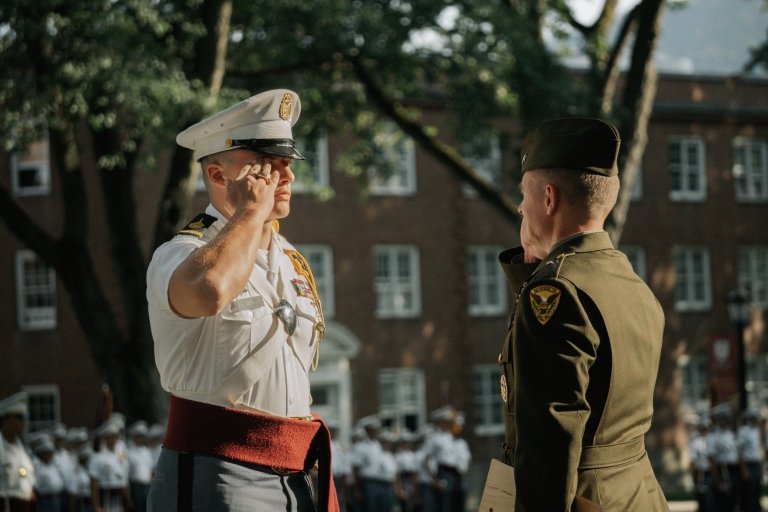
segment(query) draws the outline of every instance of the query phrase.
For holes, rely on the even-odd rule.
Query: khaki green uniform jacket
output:
[[[502,395],[506,403],[505,460],[514,467],[517,492],[516,512],[569,512],[575,497],[580,495],[601,505],[606,512],[663,512],[669,509],[649,462],[642,440],[651,425],[653,395],[660,357],[664,320],[660,305],[646,284],[634,273],[626,257],[613,247],[605,231],[570,237],[556,247],[539,265],[522,264],[522,248],[507,250],[500,255],[501,264],[515,293],[519,291],[509,332],[499,359],[502,366]]]

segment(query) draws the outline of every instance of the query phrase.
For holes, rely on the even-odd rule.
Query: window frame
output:
[[[737,273],[739,286],[748,291],[750,298],[752,304],[759,307],[764,310],[768,309],[768,246],[761,245],[737,246]]]
[[[59,386],[55,384],[38,384],[36,385],[27,385],[22,387],[22,390],[28,394],[28,400],[27,404],[29,409],[28,426],[29,431],[36,431],[51,428],[60,423],[61,419],[61,399]],[[47,395],[50,395],[52,404],[50,408],[51,412],[49,419],[39,419],[35,417],[38,415],[36,399]]]
[[[24,152],[11,152],[10,159],[11,189],[14,197],[22,197],[45,196],[50,194],[51,190],[50,144],[47,136],[32,143],[30,147]],[[41,177],[39,185],[27,187],[21,185],[20,173],[30,168],[35,168]],[[38,152],[34,150],[36,145],[40,145],[40,156],[34,154]]]
[[[411,416],[415,418],[414,431],[426,423],[426,394],[425,373],[423,369],[418,367],[399,367],[397,368],[380,368],[377,377],[377,383],[379,394],[379,410],[378,415],[387,429],[402,432],[408,429],[407,417]],[[386,394],[384,387],[391,384],[394,388],[394,403],[385,403]],[[414,384],[410,390],[405,388],[406,384]],[[412,396],[412,400],[408,399]]]
[[[478,135],[475,140],[462,145],[461,150],[462,158],[487,182],[491,185],[497,187],[501,184],[501,180],[503,175],[503,156],[501,146],[501,134],[493,130]],[[475,188],[468,184],[463,184],[463,192],[466,197],[471,198],[477,198],[479,195]],[[471,150],[480,141],[488,143],[485,148],[488,154],[473,154]]]
[[[677,135],[669,137],[667,145],[667,168],[670,180],[669,195],[670,200],[684,202],[698,202],[703,201],[707,198],[706,151],[705,142],[701,137],[693,135]],[[699,189],[692,189],[689,183],[689,177],[692,173],[690,171],[693,166],[687,160],[688,149],[694,145],[699,159],[699,162],[694,172],[698,176],[699,184]],[[681,160],[679,164],[673,164],[670,157],[672,144],[679,144]],[[672,178],[674,165],[680,165],[679,171],[681,187],[679,190],[673,189]]]
[[[408,196],[415,195],[417,191],[416,160],[416,147],[413,139],[402,132],[394,123],[386,122],[377,137],[385,141],[389,138],[394,138],[397,134],[402,138],[393,142],[389,141],[387,147],[379,146],[383,154],[391,157],[387,159],[397,162],[396,168],[388,178],[382,179],[378,174],[376,168],[382,162],[374,162],[368,167],[369,193],[374,196]]]
[[[503,434],[505,430],[503,408],[500,396],[500,385],[501,369],[498,364],[479,364],[473,366],[473,397],[475,412],[475,421],[474,434],[478,436],[490,436]],[[493,421],[495,416],[498,416],[498,421]],[[478,384],[482,380],[482,385]]]
[[[15,259],[15,270],[17,313],[17,322],[21,331],[34,331],[51,330],[57,327],[57,317],[56,276],[54,269],[46,265],[43,261],[34,251],[24,249],[16,252]],[[36,261],[47,269],[47,283],[39,285],[48,287],[47,293],[51,296],[52,306],[32,308],[26,306],[26,297],[32,293],[28,289],[29,285],[26,278],[25,264],[30,261]],[[33,314],[30,319],[29,311],[37,310],[38,314]],[[37,293],[46,293],[46,289]]]
[[[384,244],[378,244],[373,246],[373,280],[375,299],[375,318],[382,319],[413,318],[419,317],[422,311],[421,296],[420,259],[419,248],[414,245]],[[397,283],[397,258],[401,253],[408,254],[409,270],[409,278],[408,283]],[[379,282],[377,267],[380,252],[387,254],[390,279],[386,282]],[[411,292],[413,305],[410,309],[403,308],[396,305],[396,296],[403,293],[402,289]],[[391,288],[385,292],[392,296],[392,308],[383,309],[379,299],[381,288]]]
[[[314,136],[296,138],[296,144],[297,148],[307,159],[299,162],[302,164],[306,162],[310,167],[312,178],[311,182],[305,182],[300,180],[298,176],[292,185],[292,191],[298,194],[304,194],[311,193],[323,188],[330,186],[330,174],[329,143],[327,134],[324,131]],[[312,149],[307,149],[308,144],[314,143]],[[298,165],[295,161],[294,166]]]
[[[768,143],[763,139],[739,136],[733,139],[733,174],[734,192],[736,200],[740,202],[755,203],[768,201]],[[752,148],[757,144],[762,160],[762,168],[758,169],[751,163]],[[760,195],[754,191],[756,175],[763,181],[763,191]],[[738,162],[740,153],[745,156],[750,162]],[[745,164],[748,168],[744,169]]]
[[[674,299],[675,310],[679,312],[699,312],[711,310],[712,305],[712,286],[711,263],[710,253],[708,248],[703,246],[673,246],[673,259],[675,270],[675,276]],[[693,299],[687,298],[681,299],[678,294],[678,282],[681,277],[678,265],[678,260],[681,255],[684,257],[686,268],[686,287],[688,295],[696,287],[697,276],[689,276],[691,266],[696,253],[701,255],[704,268],[702,283],[704,297]]]
[[[467,250],[467,302],[469,315],[477,317],[504,315],[508,313],[508,294],[501,266],[498,261],[498,254],[504,249],[500,246],[492,245],[470,245]],[[487,293],[483,292],[492,282],[497,286],[496,301],[490,300]],[[474,255],[477,259],[478,270],[485,270],[486,272],[473,276],[471,261]],[[478,295],[480,299],[476,305],[472,303],[472,286],[477,286],[479,290]],[[492,262],[489,266],[487,258],[490,254]],[[492,275],[486,271],[492,268]]]

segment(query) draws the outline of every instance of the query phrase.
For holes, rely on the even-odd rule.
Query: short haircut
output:
[[[547,168],[539,170],[547,181],[553,183],[560,191],[564,200],[578,207],[584,208],[593,216],[606,218],[617,202],[620,183],[618,176],[607,176],[565,168]]]

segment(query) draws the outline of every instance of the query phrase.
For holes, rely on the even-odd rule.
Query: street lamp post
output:
[[[727,301],[728,303],[728,313],[731,321],[736,329],[737,343],[738,373],[739,395],[739,410],[744,411],[748,405],[748,399],[746,387],[746,367],[744,341],[744,331],[749,319],[750,306],[748,293],[743,288],[738,288],[728,293]]]

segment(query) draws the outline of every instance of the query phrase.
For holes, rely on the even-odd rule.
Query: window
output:
[[[17,290],[18,320],[20,328],[26,330],[36,330],[51,329],[56,327],[55,274],[54,270],[48,266],[32,251],[25,250],[16,252],[16,280]]]
[[[768,162],[766,144],[765,140],[757,140],[745,138],[735,138],[734,143],[734,161],[733,172],[736,195],[737,199],[747,201],[763,201],[768,200]]]
[[[768,246],[755,246],[753,247],[742,247],[738,249],[738,260],[737,269],[739,286],[749,291],[752,302],[764,309],[768,308]]]
[[[675,279],[675,308],[679,311],[701,311],[708,310],[711,306],[711,284],[709,254],[706,248],[696,247],[674,247],[673,252],[676,272]]]
[[[385,429],[402,432],[406,430],[414,432],[425,422],[425,388],[423,370],[416,368],[391,368],[379,370],[379,387],[380,407],[379,414]]]
[[[745,384],[748,394],[748,403],[752,405],[759,404],[765,404],[768,399],[768,356],[764,353],[759,353],[751,354],[746,354],[746,380]]]
[[[495,435],[504,433],[503,403],[500,397],[500,368],[498,364],[476,365],[473,370],[474,378],[474,397],[476,426],[475,435]]]
[[[681,137],[671,137],[668,146],[668,167],[670,175],[670,199],[680,201],[699,201],[706,198],[704,143],[699,137]]]
[[[376,297],[376,314],[378,318],[417,317],[421,312],[420,282],[419,267],[419,257],[418,248],[411,246],[374,246],[374,285]]]
[[[710,406],[709,385],[707,370],[707,361],[705,357],[693,355],[683,355],[678,360],[678,366],[681,376],[681,383],[680,408],[686,415],[691,414],[697,414],[703,411],[708,411]]]
[[[375,195],[413,195],[416,191],[416,167],[414,142],[404,134],[392,123],[386,123],[384,129],[376,133],[374,137],[374,163],[369,169],[369,176],[370,192]]]
[[[507,314],[507,303],[506,282],[502,275],[501,267],[498,261],[498,255],[503,248],[496,246],[470,246],[468,257],[468,268],[469,314],[477,316]]]
[[[502,174],[502,160],[500,142],[500,138],[497,133],[487,132],[481,136],[475,137],[474,140],[464,143],[461,148],[461,153],[463,157],[472,168],[484,179],[490,184],[497,187],[501,184]],[[475,189],[469,185],[464,185],[464,192],[467,197],[477,197],[478,195]]]
[[[11,157],[11,168],[12,190],[16,196],[24,196],[47,195],[50,191],[50,177],[49,148],[48,139],[33,142],[24,153],[13,153]]]
[[[330,183],[329,172],[329,164],[328,141],[326,134],[311,136],[297,139],[296,146],[299,151],[307,160],[294,160],[291,167],[296,177],[292,187],[293,190],[298,193],[314,191],[324,187],[328,187]]]
[[[36,385],[32,386],[24,386],[23,389],[28,395],[29,419],[29,431],[35,431],[55,427],[60,421],[60,396],[58,386],[54,385]]]
[[[296,246],[300,253],[305,257],[309,264],[317,286],[324,315],[326,319],[334,317],[335,312],[335,303],[334,284],[333,261],[332,250],[330,246],[320,245],[310,245],[302,244]]]
[[[645,250],[639,246],[621,246],[620,249],[627,257],[635,272],[639,277],[645,281],[647,281]]]

